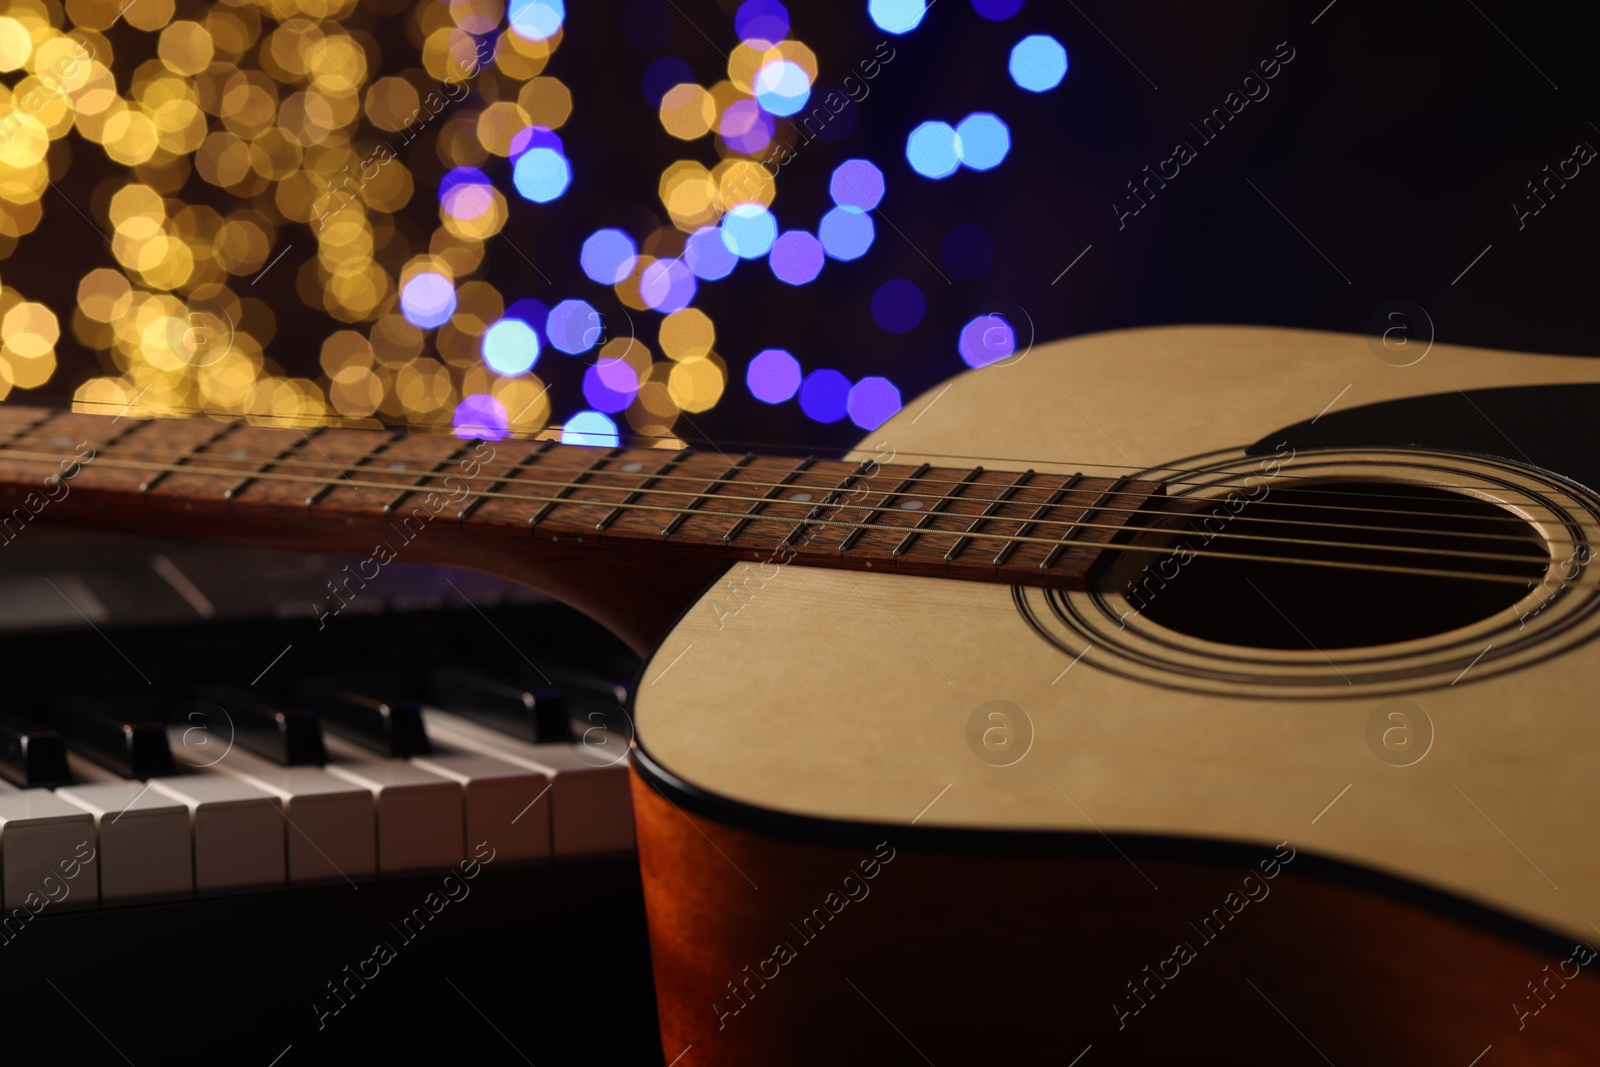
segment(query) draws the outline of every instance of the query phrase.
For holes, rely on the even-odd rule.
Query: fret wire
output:
[[[1068,529],[1062,536],[1059,543],[1049,551],[1039,566],[1039,570],[1048,570],[1054,564],[1079,532],[1078,528],[1074,527]],[[1093,505],[1086,509],[1080,518],[1087,521],[1105,502],[1113,497],[1131,480],[1129,476],[1123,476],[1117,480],[1103,492]]]
[[[891,553],[894,557],[899,557],[907,551],[922,534],[923,530],[945,511],[951,501],[955,500],[960,493],[982,475],[984,469],[980,466],[973,469],[959,484],[955,492],[951,496],[939,498],[935,504],[913,527]]]
[[[567,501],[571,494],[582,485],[604,464],[623,451],[619,446],[610,449],[594,461],[585,469],[578,473],[572,481],[565,483],[554,499],[545,504],[529,521],[530,530],[541,522],[561,503]]]
[[[1365,514],[1409,515],[1435,519],[1461,519],[1481,523],[1488,522],[1511,523],[1524,526],[1526,521],[1516,516],[1489,516],[1460,514],[1447,512],[1321,504],[1277,500],[1272,503],[1274,508],[1304,508],[1322,511],[1350,511]],[[1466,533],[1455,531],[1410,529],[1354,523],[1333,523],[1317,520],[1275,519],[1236,513],[1234,520],[1348,529],[1357,529],[1466,537],[1477,539],[1524,541],[1523,536]],[[1197,483],[1169,480],[1164,485],[1178,486],[1193,485],[1214,489],[1258,489],[1260,486],[1246,486],[1223,482]],[[267,464],[286,466],[302,465],[320,470],[326,463],[310,460],[299,463],[292,459],[284,459],[281,451],[276,458],[266,460]],[[1331,496],[1352,496],[1371,495],[1295,488],[1289,485],[1283,491],[1305,493],[1325,493]],[[1535,500],[1515,501],[1518,507],[1550,509],[1550,505]],[[1184,499],[1161,493],[1125,494],[1141,500],[1160,496],[1175,500]],[[699,481],[697,477],[670,475],[663,477],[663,481]],[[558,482],[544,482],[538,479],[510,479],[528,484],[566,484]],[[769,487],[777,483],[757,482],[744,478],[744,482],[756,488]],[[1281,477],[1312,481],[1319,480],[1313,476],[1277,475]],[[958,484],[954,479],[924,479],[936,484]],[[699,496],[684,490],[658,490],[682,496]],[[722,478],[711,480],[717,484],[730,484],[741,479]],[[1138,512],[1139,508],[1106,508],[1107,511]],[[130,456],[143,456],[153,454],[131,450],[123,454]],[[1415,497],[1385,496],[1380,499],[1425,499]],[[1438,485],[1439,489],[1468,488],[1448,485]],[[4,458],[7,446],[0,444],[0,458]],[[336,457],[328,457],[336,464],[341,461]],[[361,456],[349,457],[359,463]],[[408,470],[398,473],[415,473]],[[145,425],[140,421],[134,426]],[[932,495],[931,499],[943,499]]]
[[[1534,561],[1530,557],[1426,548],[1256,536],[1220,532],[1211,536],[1282,544],[1431,555],[1448,555],[1504,561],[1527,565]],[[1351,569],[1493,581],[1528,586],[1534,583],[1526,577],[1366,564],[1348,564]],[[1325,561],[1196,550],[1195,555],[1221,558],[1338,567],[1347,565]],[[277,480],[305,484],[338,484],[336,480],[295,475],[260,472],[252,475],[250,480]],[[983,537],[1007,542],[1055,545],[1058,539],[1018,535],[987,534]],[[1172,549],[1138,545],[1100,545],[1101,549],[1142,553],[1169,554]],[[494,492],[494,497],[561,504],[566,498]],[[1052,525],[1075,526],[1087,529],[1125,530],[1126,525],[1088,522],[1069,523],[1057,520]],[[696,509],[644,504],[635,504],[633,510],[694,514]],[[147,470],[151,465],[98,459],[95,465],[118,469]],[[822,520],[826,525],[857,530],[882,529],[867,523],[852,523],[839,520]],[[185,473],[230,476],[239,472],[228,469],[183,467]],[[54,463],[58,457],[46,454],[23,454],[18,457],[37,462]],[[391,489],[392,484],[344,480],[353,487]],[[744,518],[736,512],[699,512],[711,517]],[[804,521],[777,516],[767,520],[794,523]],[[950,536],[974,536],[953,532]],[[1568,581],[1567,587],[1582,584]]]
[[[882,511],[887,510],[893,500],[904,493],[907,488],[931,469],[931,465],[924,462],[898,484],[884,499],[881,504],[869,509],[869,525]],[[867,530],[863,528],[854,531],[843,539],[837,550],[841,554],[850,549]]]
[[[868,468],[874,464],[874,460],[865,460],[854,471],[846,475],[838,484],[823,500],[809,512],[805,520],[799,525],[792,529],[778,545],[778,549],[785,549],[796,543],[799,539],[822,514],[837,501],[840,494],[850,486],[852,482],[863,476]]]
[[[1032,469],[1020,473],[1013,482],[1003,490],[1000,496],[991,501],[985,509],[968,527],[966,534],[975,534],[987,520],[991,517],[1021,489],[1036,474]],[[946,562],[953,562],[971,541],[966,538],[959,538],[945,556]]]
[[[549,451],[557,442],[553,439],[545,441],[525,458],[524,463],[509,468],[506,476],[490,484],[490,492],[497,492],[516,480],[509,475],[511,470],[530,468],[534,465],[531,461]],[[458,513],[457,520],[464,523],[470,517],[490,498],[486,495],[480,495],[471,501]]]
[[[346,470],[358,470],[374,461],[399,441],[405,438],[405,434],[391,434],[388,440],[382,442],[376,447],[357,457],[355,464]],[[337,483],[333,482],[321,487],[308,498],[306,502],[308,507],[313,507],[319,503],[337,487]]]
[[[182,467],[199,454],[208,453],[211,447],[226,437],[238,427],[239,423],[223,424],[221,430],[191,447],[185,454],[178,457],[173,461],[176,466]],[[157,473],[153,479],[142,482],[139,487],[140,491],[148,493],[161,482],[178,471],[165,470]]]
[[[616,507],[596,525],[596,532],[604,532],[628,506],[635,504],[643,493],[652,489],[662,476],[666,475],[675,467],[689,458],[694,453],[687,449],[679,452],[672,458],[668,460],[654,476],[649,476],[639,489],[632,491],[624,498],[623,502]]]
[[[783,476],[781,480],[770,488],[768,492],[751,505],[745,516],[740,518],[722,538],[725,544],[735,540],[752,518],[764,511],[766,505],[772,501],[781,490],[789,485],[816,462],[815,457],[806,457],[792,470]]]
[[[8,447],[29,434],[39,429],[59,415],[64,413],[53,409],[46,409],[44,414],[31,422],[25,424],[12,433],[3,443],[3,447]]]
[[[383,505],[381,509],[386,516],[395,512],[406,498],[419,492],[425,482],[440,475],[458,462],[462,455],[482,441],[474,439],[454,450],[445,458],[436,462],[428,473],[414,479],[411,486],[405,488],[398,492],[393,499]]]
[[[1031,518],[1019,528],[1019,536],[1028,536],[1041,518],[1047,514],[1050,508],[1055,506],[1063,496],[1084,479],[1084,475],[1080,472],[1072,475],[1061,486],[1054,490],[1046,502],[1038,507]],[[996,567],[1002,566],[1017,548],[1018,542],[1011,542],[1004,546],[993,562]]]
[[[231,503],[233,499],[255,482],[263,479],[277,462],[287,457],[320,435],[325,428],[314,427],[300,440],[295,441],[280,451],[276,458],[263,464],[262,469],[241,479],[236,485],[224,491],[223,499]],[[319,484],[330,484],[324,479],[310,479]],[[265,480],[280,480],[280,477],[270,477]],[[294,480],[295,475],[283,476]],[[230,474],[239,473],[230,471]]]
[[[688,509],[672,518],[662,530],[663,541],[669,538],[694,512],[698,511],[705,501],[714,498],[717,485],[730,483],[735,475],[741,472],[743,467],[754,460],[754,454],[746,453],[729,467],[720,478],[713,480],[702,493],[696,494]]]

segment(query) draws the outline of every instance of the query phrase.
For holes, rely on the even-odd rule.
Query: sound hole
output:
[[[1135,611],[1163,626],[1205,640],[1269,649],[1320,650],[1395,643],[1429,636],[1474,623],[1511,607],[1544,577],[1550,556],[1544,542],[1530,525],[1500,507],[1463,494],[1410,484],[1331,481],[1300,488],[1272,488],[1257,500],[1198,504],[1179,498],[1169,506],[1185,513],[1159,522],[1164,556],[1126,553],[1117,574]],[[1461,573],[1461,578],[1327,566],[1311,566],[1233,558],[1241,555]],[[1478,574],[1515,578],[1511,585],[1473,579]],[[1268,540],[1223,536],[1243,533]],[[1455,553],[1488,553],[1497,559]]]

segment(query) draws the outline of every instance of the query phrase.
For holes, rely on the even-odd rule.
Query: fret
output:
[[[545,503],[535,515],[530,518],[528,525],[532,529],[545,519],[561,502],[567,500],[573,492],[585,483],[608,462],[622,453],[623,449],[619,447],[612,447],[576,475],[574,479],[554,494],[555,499]]]
[[[1095,512],[1103,508],[1110,499],[1120,492],[1132,479],[1131,474],[1120,477],[1104,490],[1091,506],[1084,511],[1067,530],[1059,543],[1051,548],[1044,559],[1038,566],[1041,571],[1050,569],[1069,545],[1081,532],[1083,528],[1080,524],[1089,521]]]
[[[865,476],[867,470],[873,466],[875,461],[866,459],[857,468],[842,479],[816,507],[783,538],[777,548],[787,549],[797,542],[825,512],[837,502],[840,495],[857,480]]]
[[[1008,501],[1031,480],[1036,472],[1030,469],[1022,473],[993,500],[985,509],[968,527],[964,534],[975,535],[999,510]],[[975,538],[970,535],[958,538],[945,557],[947,562],[954,562],[957,558]]]
[[[12,445],[40,428],[60,413],[46,408],[38,417],[31,421],[23,424],[8,435],[4,442],[0,442],[0,447]],[[117,436],[121,436],[120,432]]]
[[[926,528],[974,483],[983,473],[983,467],[976,467],[930,508],[892,551],[893,557],[898,557],[906,553]]]
[[[1028,521],[1024,522],[1016,536],[1023,537],[1030,536],[1038,521],[1046,517],[1049,511],[1053,507],[1076,485],[1084,479],[1084,475],[1080,472],[1072,475],[1059,487],[1053,491],[1045,503],[1038,506]],[[1026,542],[1009,541],[1001,550],[993,562],[996,567],[1002,566],[1018,547]]]
[[[729,531],[722,536],[723,543],[729,543],[736,539],[754,517],[758,515],[787,487],[814,465],[816,461],[814,457],[806,457],[751,505],[745,516],[737,520]]]
[[[720,487],[728,483],[748,464],[756,457],[751,453],[746,453],[706,487],[702,492],[687,502],[685,506],[688,510],[673,517],[661,531],[662,540],[670,538],[696,510],[702,507],[707,501],[715,496]]]
[[[212,446],[220,442],[238,428],[238,423],[230,423],[222,426],[220,430],[193,446],[183,454],[171,460],[168,467],[181,467],[193,459],[210,450]],[[153,477],[142,481],[138,487],[140,492],[148,493],[175,472],[171,469],[157,472]]]
[[[898,497],[907,493],[908,489],[931,469],[931,465],[924,462],[898,484],[877,506],[868,510],[863,520],[864,525],[851,530],[839,545],[836,551],[841,554],[849,550],[867,531],[865,527],[874,524],[885,509]]]
[[[653,475],[649,476],[639,489],[629,492],[622,502],[596,524],[595,528],[597,532],[602,532],[612,525],[627,508],[637,502],[643,494],[651,489],[666,475],[692,455],[692,450],[685,449],[670,459]],[[674,503],[679,498],[673,497]]]
[[[532,467],[536,459],[552,449],[558,442],[554,439],[547,439],[525,457],[502,478],[493,482],[485,493],[474,497],[457,515],[458,522],[464,522],[474,514],[492,495],[504,491],[505,487],[516,482],[516,472],[519,467]]]
[[[445,458],[434,463],[427,473],[414,480],[412,485],[403,489],[381,507],[382,512],[387,515],[396,511],[404,500],[421,490],[429,479],[439,476],[457,463],[464,453],[473,448],[479,443],[478,439],[473,439],[455,449]]]
[[[303,445],[310,444],[313,439],[323,434],[328,427],[322,426],[311,427],[300,440],[293,441],[279,451],[273,459],[264,464],[256,474],[265,473],[275,466],[288,458]],[[231,502],[260,479],[253,474],[243,478],[236,484],[223,492],[222,499]]]
[[[391,434],[388,440],[381,442],[375,447],[358,456],[349,469],[359,472],[360,468],[378,458],[397,442],[403,439],[403,434]],[[306,501],[307,508],[314,507],[338,487],[338,482],[331,482],[318,488]]]

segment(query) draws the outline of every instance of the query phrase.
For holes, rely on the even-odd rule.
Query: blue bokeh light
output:
[[[744,203],[737,205],[724,215],[721,225],[722,240],[730,251],[742,259],[756,259],[768,254],[778,235],[777,219],[763,206],[756,203]]]
[[[583,270],[588,277],[602,285],[614,285],[626,279],[632,273],[637,257],[637,246],[627,234],[617,229],[601,229],[590,236],[583,244],[580,259]]]
[[[746,377],[747,386],[756,399],[769,404],[783,403],[793,397],[800,386],[802,376],[799,361],[784,349],[768,349],[758,354],[749,365]]]
[[[800,385],[799,400],[802,411],[813,420],[823,423],[837,423],[846,416],[851,384],[848,378],[837,370],[821,369],[808,374]]]
[[[740,259],[727,246],[718,227],[708,226],[702,228],[688,238],[683,256],[684,260],[698,278],[708,281],[716,281],[728,277]]]
[[[693,83],[695,79],[693,70],[688,63],[681,59],[669,56],[656,59],[647,67],[642,80],[642,90],[647,101],[652,108],[659,108],[663,97],[676,85],[686,83]]]
[[[869,161],[862,159],[852,159],[846,161],[836,168],[830,180],[830,195],[837,205],[858,208],[867,212],[877,207],[886,191],[883,173]]]
[[[454,218],[465,221],[480,218],[495,202],[491,179],[481,170],[470,166],[460,166],[450,170],[441,179],[439,185],[439,200],[444,211]]]
[[[1068,71],[1068,58],[1064,47],[1053,37],[1041,34],[1024,37],[1012,50],[1009,62],[1010,75],[1018,86],[1031,92],[1042,93],[1058,86]]]
[[[507,411],[500,401],[487,394],[473,394],[465,397],[455,408],[452,421],[455,436],[465,439],[500,440],[509,435],[509,419]]]
[[[1002,21],[1015,15],[1020,9],[1025,0],[972,0],[972,6],[982,16],[993,21]]]
[[[786,38],[790,29],[790,18],[785,5],[777,0],[746,0],[740,6],[735,16],[735,30],[742,41],[763,40],[774,44]]]
[[[448,277],[436,272],[423,272],[415,275],[407,281],[401,289],[400,306],[402,314],[412,325],[425,329],[437,328],[447,322],[455,312],[457,301],[454,285]]]
[[[561,29],[566,14],[563,0],[511,0],[507,10],[509,27],[519,35],[530,40],[546,40]]]
[[[923,293],[914,283],[903,279],[893,279],[882,284],[874,293],[871,304],[872,315],[880,327],[889,332],[899,334],[908,332],[920,324],[926,313],[926,301]]]
[[[970,279],[981,277],[992,267],[995,256],[995,244],[988,232],[980,226],[968,224],[955,227],[945,237],[941,246],[941,258],[948,269],[959,277]]]
[[[654,262],[644,270],[640,280],[640,295],[646,306],[665,315],[684,308],[692,302],[697,291],[696,276],[682,260],[674,258]]]
[[[846,406],[851,421],[860,428],[874,431],[902,408],[902,400],[898,389],[887,379],[880,377],[866,377],[850,389]]]
[[[587,368],[583,382],[583,392],[586,400],[596,409],[605,413],[612,414],[626,410],[636,397],[638,390],[638,378],[631,366],[621,359],[602,359],[595,365]]]
[[[598,411],[586,410],[577,413],[567,420],[561,434],[561,442],[565,444],[616,447],[619,443],[616,423],[606,415]]]
[[[1011,147],[1011,139],[1009,129],[1003,121],[991,113],[974,113],[963,120],[956,129],[960,147],[962,164],[972,169],[982,171],[993,169],[1004,160]]]
[[[843,261],[854,260],[865,254],[875,239],[875,227],[869,215],[857,208],[840,206],[830,210],[823,218],[819,227],[819,236],[824,249],[830,257]]]
[[[927,0],[869,0],[868,11],[870,18],[881,29],[892,34],[904,34],[914,29],[920,24],[928,9]]]
[[[547,203],[560,197],[567,189],[571,180],[571,170],[566,158],[553,148],[539,147],[528,150],[518,158],[513,169],[513,181],[518,191],[524,198],[537,203]]]
[[[487,329],[482,338],[482,355],[488,366],[499,374],[513,376],[528,372],[536,363],[540,354],[540,342],[534,327],[518,318],[502,318]]]
[[[804,231],[789,231],[778,238],[771,249],[769,261],[773,274],[789,285],[804,285],[814,280],[821,273],[825,258],[823,245],[816,237]]]
[[[547,336],[552,346],[565,353],[575,355],[585,352],[594,347],[604,335],[603,318],[590,304],[582,300],[570,299],[559,303],[549,313],[547,321]]]
[[[755,98],[762,108],[771,114],[783,117],[791,116],[802,110],[810,98],[811,84],[809,76],[798,64],[788,60],[779,60],[765,64],[761,69],[754,82]]]
[[[999,314],[986,314],[973,319],[962,329],[958,343],[958,350],[966,363],[973,368],[986,366],[1007,359],[1014,354],[1016,346],[1015,333],[1011,325]]]
[[[907,139],[906,156],[913,169],[923,176],[935,179],[942,179],[955,173],[961,162],[960,142],[954,128],[944,122],[931,121],[923,123],[914,129]]]

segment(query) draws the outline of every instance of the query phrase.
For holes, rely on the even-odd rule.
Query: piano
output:
[[[341,595],[346,561],[265,551],[217,549],[39,527],[0,552],[0,640],[7,676],[0,698],[0,984],[13,1025],[33,1034],[21,1047],[52,1047],[71,1063],[272,1064],[281,1067],[439,1054],[477,1063],[661,1063],[627,777],[627,695],[639,663],[626,647],[577,614],[523,588],[479,574],[394,563],[362,593]]]

